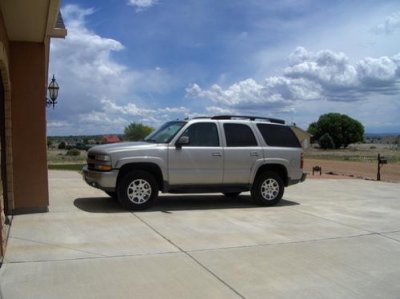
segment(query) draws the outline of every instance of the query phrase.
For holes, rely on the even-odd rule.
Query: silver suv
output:
[[[304,181],[306,176],[303,170],[303,157],[301,145],[291,129],[283,120],[259,117],[221,115],[221,116],[195,118],[190,120],[179,120],[168,122],[152,133],[142,142],[132,142],[95,146],[88,151],[87,164],[83,169],[83,177],[89,185],[103,190],[109,195],[117,199],[126,209],[144,209],[152,205],[156,199],[159,191],[166,193],[194,193],[221,192],[228,197],[235,197],[245,191],[251,191],[251,197],[257,203],[263,205],[274,205],[283,197],[284,187]]]

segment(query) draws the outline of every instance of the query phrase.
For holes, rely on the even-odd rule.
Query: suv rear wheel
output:
[[[276,173],[272,171],[265,171],[258,176],[255,181],[252,188],[251,193],[253,199],[256,203],[261,205],[268,206],[274,205],[278,203],[282,197],[284,192],[284,184],[282,178]]]
[[[128,173],[123,177],[118,185],[117,189],[118,199],[122,206],[128,209],[134,210],[138,210],[145,209],[151,206],[154,202],[158,195],[158,185],[153,175],[148,172],[144,171],[134,171]]]

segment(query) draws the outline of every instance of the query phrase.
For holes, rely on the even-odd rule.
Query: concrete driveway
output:
[[[228,199],[220,195],[162,195],[159,202],[152,210],[132,213],[124,210],[102,192],[85,185],[79,174],[74,172],[50,171],[50,213],[14,216],[4,264],[0,270],[0,285],[3,299],[20,298],[244,298],[400,298],[400,184],[355,180],[308,180],[304,183],[288,188],[280,205],[275,207],[258,207],[249,203],[249,194],[244,194],[238,199]]]

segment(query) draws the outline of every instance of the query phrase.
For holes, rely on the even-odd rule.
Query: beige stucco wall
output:
[[[6,237],[5,224],[5,218],[3,202],[3,189],[1,177],[0,175],[0,260],[1,262],[1,257],[3,257],[5,252],[5,241]],[[1,166],[1,159],[0,161],[0,168]],[[0,146],[1,148],[1,143]]]
[[[8,40],[2,15],[0,11],[0,72],[1,76],[0,77],[3,81],[3,88],[9,90],[9,86],[8,75],[9,71],[8,66]],[[0,174],[0,262],[5,255],[6,236],[5,213],[4,209],[3,184],[7,184],[7,182],[3,182]],[[6,155],[7,149],[5,144],[0,144],[2,153],[4,157]],[[5,114],[0,116],[6,125],[9,118],[8,119]],[[4,110],[6,105],[6,96],[4,90],[4,102],[1,104],[4,104]],[[5,165],[1,165],[1,158],[0,160],[0,167],[5,167]],[[7,132],[4,133],[7,135]]]
[[[12,87],[11,102],[12,130],[13,168],[14,212],[37,211],[46,211],[49,203],[48,194],[46,118],[46,108],[45,104],[46,88],[47,79],[45,78],[46,70],[45,44],[41,43],[19,42],[10,42],[10,74]]]
[[[6,234],[5,219],[5,215],[3,209],[3,189],[1,179],[0,180],[0,261],[1,263],[1,258],[4,256],[5,252],[5,246]]]

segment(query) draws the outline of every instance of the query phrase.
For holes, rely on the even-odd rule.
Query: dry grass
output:
[[[47,151],[48,163],[49,165],[60,164],[84,164],[86,159],[86,151],[80,151],[80,155],[76,156],[69,156],[66,154],[68,150],[59,150],[51,149]]]
[[[378,163],[377,158],[379,154],[387,159],[388,164],[382,165],[381,170],[381,181],[400,182],[400,147],[392,145],[374,144],[353,144],[348,149],[334,150],[307,149],[305,152],[305,170],[310,174],[309,177],[312,178],[311,174],[313,166],[321,166],[324,178],[328,173],[332,177],[337,177],[339,176],[357,178],[376,180],[377,176]]]
[[[305,157],[308,159],[315,159],[330,160],[345,161],[368,162],[373,163],[377,161],[378,153],[388,159],[388,163],[400,163],[400,147],[395,145],[371,144],[352,144],[347,149],[333,150],[323,150],[311,148],[305,151]]]

